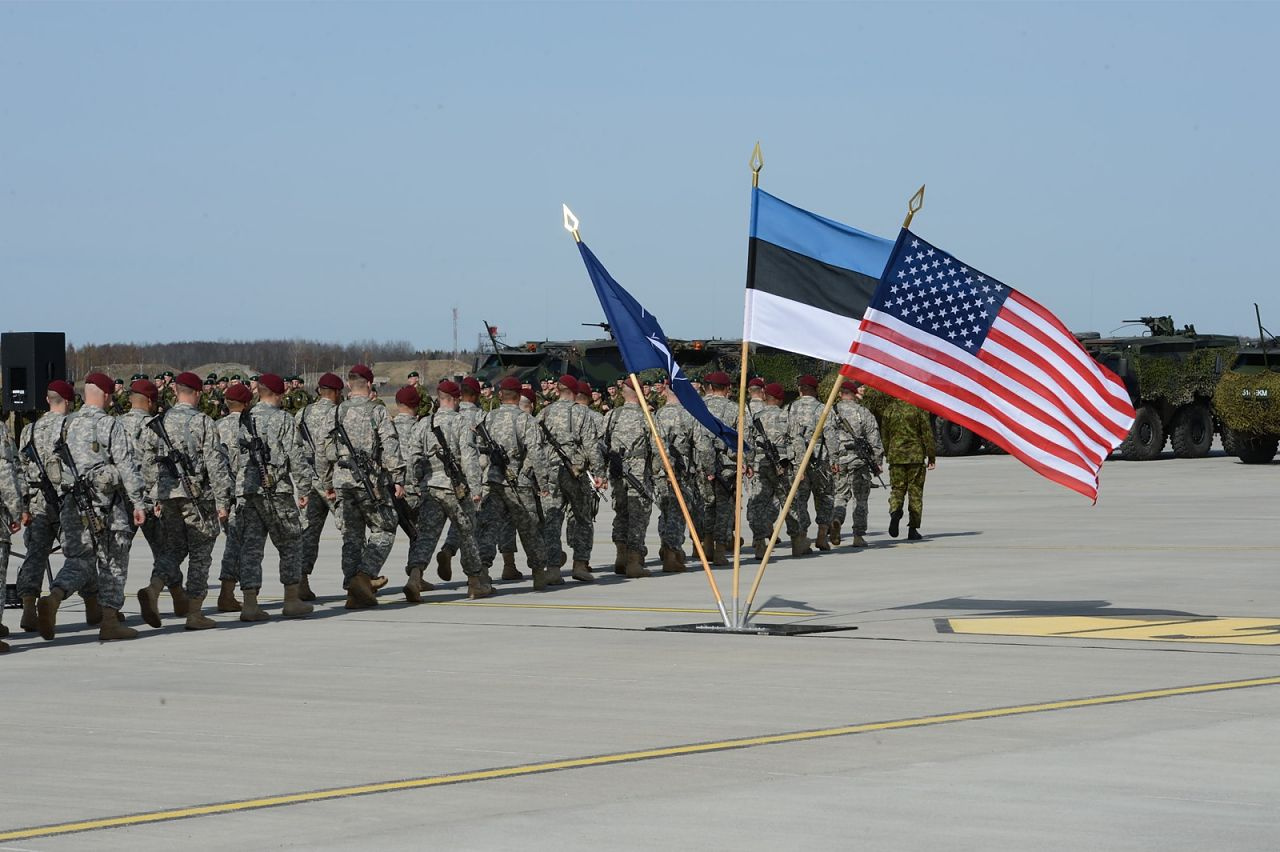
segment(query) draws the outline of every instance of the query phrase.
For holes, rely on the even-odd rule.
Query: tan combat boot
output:
[[[793,557],[804,556],[812,552],[809,541],[806,535],[801,534],[791,538],[791,548]]]
[[[678,557],[674,548],[668,548],[662,555],[662,573],[680,573],[685,570]]]
[[[851,542],[851,547],[859,548],[868,546],[868,543],[862,535],[855,534]]]
[[[64,592],[58,588],[53,588],[49,595],[39,598],[37,605],[37,627],[42,638],[46,640],[52,640],[55,634],[57,610],[64,599]]]
[[[828,532],[829,541],[832,546],[837,546],[841,545],[840,524],[830,524]]]
[[[418,564],[409,568],[408,579],[402,590],[405,596],[407,601],[417,604],[422,602],[421,592],[424,590],[422,576],[424,568]]]
[[[618,575],[625,575],[627,563],[627,547],[622,543],[618,542],[614,542],[616,550],[616,556],[614,566],[614,573]]]
[[[754,555],[757,560],[763,560],[768,544],[767,539],[759,538],[753,539],[752,546]]]
[[[815,544],[818,550],[825,551],[831,550],[831,545],[828,540],[828,525],[817,525],[817,536]]]
[[[723,567],[730,564],[728,559],[726,546],[723,542],[715,541],[712,547],[712,565]]]
[[[627,550],[627,559],[625,572],[625,576],[630,579],[636,579],[651,576],[651,572],[644,567],[644,556],[639,550]]]
[[[501,576],[501,580],[506,581],[515,581],[524,579],[524,574],[519,571],[517,567],[514,553],[502,553],[503,569]]]
[[[378,576],[370,578],[370,585],[375,592],[386,586],[390,579],[384,575],[378,575]]]
[[[216,609],[221,612],[240,612],[242,609],[242,604],[235,596],[236,580],[222,580],[219,595],[216,602]]]
[[[540,591],[545,589],[548,584],[548,569],[544,567],[540,568],[531,568],[532,580],[532,586],[535,591]]]
[[[259,590],[246,590],[243,590],[243,605],[240,612],[239,620],[243,622],[256,622],[267,621],[270,617],[268,613],[261,609],[258,603],[258,596]]]
[[[447,582],[452,579],[452,566],[451,561],[453,554],[449,547],[444,547],[436,554],[437,569],[437,573],[441,580]]]
[[[162,624],[158,608],[158,595],[165,585],[163,579],[152,575],[149,585],[141,589],[137,593],[142,618],[145,623],[154,628],[160,628]]]
[[[564,563],[558,560],[553,560],[553,564],[549,564],[544,568],[544,572],[546,579],[546,585],[551,586],[563,585],[565,581],[562,575],[561,567]]]
[[[299,599],[303,601],[314,601],[316,597],[309,584],[309,575],[304,573],[301,578],[299,586]]]
[[[206,595],[202,595],[198,597],[184,598],[187,603],[185,630],[203,630],[217,627],[217,622],[203,615],[202,610]]]
[[[358,571],[349,583],[347,600],[344,605],[346,609],[357,609],[370,608],[377,605],[377,598],[376,591],[369,576]]]
[[[184,617],[188,614],[189,600],[181,583],[175,583],[168,587],[172,600],[172,610],[174,615],[180,617]]]
[[[468,598],[473,600],[491,596],[495,594],[495,591],[488,576],[484,573],[474,576],[468,578]]]
[[[102,609],[99,604],[96,594],[92,595],[86,595],[82,593],[82,597],[85,608],[85,616],[86,624],[90,626],[98,626],[102,620]]]
[[[34,632],[38,630],[37,602],[38,597],[29,595],[22,597],[23,612],[20,621],[20,627],[23,631]]]
[[[581,560],[574,560],[571,575],[572,579],[584,583],[589,583],[594,582],[594,578],[591,572],[589,564],[585,561]]]
[[[284,587],[284,601],[282,609],[282,616],[289,618],[305,617],[313,612],[313,606],[300,600],[300,584],[291,584]]]
[[[99,637],[100,641],[130,640],[138,637],[138,630],[122,625],[118,611],[107,607],[102,607],[103,616],[99,631]]]

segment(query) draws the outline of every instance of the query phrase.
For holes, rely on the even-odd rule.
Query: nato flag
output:
[[[631,373],[638,373],[648,369],[662,369],[669,374],[673,391],[684,407],[695,419],[729,447],[736,450],[737,431],[720,421],[711,413],[674,358],[667,339],[656,318],[648,312],[623,288],[614,280],[584,242],[578,242],[579,249],[627,369]]]

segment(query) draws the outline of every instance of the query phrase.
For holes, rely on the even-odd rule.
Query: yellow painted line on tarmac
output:
[[[730,739],[536,763],[287,794],[0,831],[0,841],[22,840],[97,830],[124,828],[204,816],[224,815],[268,808],[304,804],[357,796],[413,790],[482,781],[500,780],[551,772],[598,767],[740,749],[802,742],[874,732],[888,731],[1038,713],[1269,686],[1280,685],[1280,676],[1165,688],[886,721],[863,723],[822,729]]]
[[[1266,646],[1280,646],[1280,618],[1234,617],[1141,618],[1114,616],[995,616],[946,619],[952,632],[966,634],[1161,641],[1172,642],[1217,643]]]

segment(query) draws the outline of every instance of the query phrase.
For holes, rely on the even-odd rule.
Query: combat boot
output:
[[[410,567],[408,580],[403,588],[403,592],[406,598],[409,602],[417,604],[422,602],[421,592],[423,591],[423,579],[422,581],[423,566],[416,565]]]
[[[346,609],[359,609],[375,607],[377,603],[377,596],[370,577],[363,573],[357,572],[349,583],[347,600],[344,605]]]
[[[87,626],[98,626],[102,620],[102,611],[96,594],[91,594],[87,595],[82,593],[82,597],[85,609],[85,618]]]
[[[240,612],[242,609],[242,603],[236,598],[234,593],[236,585],[236,580],[222,580],[220,591],[216,604],[216,609],[221,612]]]
[[[172,600],[172,610],[174,615],[180,617],[184,617],[188,614],[189,600],[181,583],[175,583],[168,587]]]
[[[757,538],[752,541],[752,546],[755,558],[758,560],[763,560],[767,549],[767,540],[762,538]]]
[[[819,524],[817,527],[817,536],[815,544],[818,550],[825,551],[831,550],[831,545],[828,539],[828,526]]]
[[[855,534],[851,542],[852,547],[859,548],[868,546],[866,539],[861,535]]]
[[[107,607],[102,607],[103,616],[99,631],[99,637],[100,641],[130,640],[138,637],[138,630],[122,625],[118,611]]]
[[[142,618],[145,623],[154,628],[160,628],[162,624],[158,608],[158,599],[160,591],[165,587],[163,579],[157,576],[152,576],[149,585],[141,589],[137,593]]]
[[[727,555],[727,549],[725,543],[717,541],[712,545],[712,565],[723,567],[730,564]]]
[[[473,600],[493,596],[495,591],[491,584],[490,578],[484,574],[468,577],[468,598]]]
[[[540,591],[545,589],[548,584],[547,568],[543,567],[531,567],[532,581],[532,586],[535,591]]]
[[[618,542],[614,542],[616,550],[616,556],[614,566],[614,573],[618,575],[625,575],[627,563],[627,549],[624,543]]]
[[[662,573],[680,573],[685,570],[678,558],[674,549],[668,548],[662,556]]]
[[[841,545],[840,524],[830,524],[828,531],[828,538],[830,543],[833,547]]]
[[[301,578],[299,586],[299,599],[307,602],[314,601],[316,597],[309,584],[309,575],[304,573]]]
[[[911,541],[919,541],[923,538],[916,527],[909,527],[907,539]]]
[[[900,523],[903,514],[901,510],[899,510],[890,514],[890,521],[888,529],[889,535],[894,538],[899,537],[900,527]]]
[[[53,640],[55,632],[57,611],[65,596],[62,590],[56,587],[51,590],[50,594],[40,598],[37,604],[37,610],[38,632],[44,640]]]
[[[441,580],[447,582],[452,579],[452,568],[451,561],[453,554],[447,547],[443,547],[436,555],[437,569],[437,574]]]
[[[544,568],[544,572],[546,579],[546,585],[551,586],[563,585],[565,581],[563,577],[561,568],[562,562],[555,564],[549,564]]]
[[[29,595],[22,597],[23,612],[20,621],[20,627],[23,631],[30,632],[38,631],[37,603],[38,597]]]
[[[639,550],[627,550],[627,557],[625,575],[628,579],[636,579],[651,576],[651,572],[644,567],[644,556]]]
[[[305,617],[313,612],[313,606],[300,600],[299,590],[299,584],[291,584],[284,587],[284,601],[282,609],[282,616],[289,618]]]
[[[683,570],[687,564],[685,551],[681,548],[674,550],[674,553],[676,560]]]
[[[206,596],[202,595],[198,597],[184,598],[187,603],[185,630],[202,630],[217,627],[217,622],[203,615],[202,610]]]
[[[370,578],[370,585],[375,592],[386,586],[389,580],[389,578],[384,575],[379,574],[378,576]]]
[[[594,582],[594,578],[591,572],[589,564],[585,561],[576,559],[573,563],[571,575],[574,580],[584,583],[589,583]]]
[[[256,622],[267,621],[270,617],[268,613],[261,609],[258,603],[258,594],[259,590],[246,590],[243,590],[243,605],[240,612],[239,620],[243,622]]]
[[[791,548],[793,557],[805,556],[813,552],[806,534],[801,534],[791,538]]]
[[[523,580],[526,576],[516,568],[515,553],[502,553],[503,565],[503,571],[501,577],[501,581],[514,581]]]

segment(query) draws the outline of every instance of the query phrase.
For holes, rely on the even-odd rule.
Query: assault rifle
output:
[[[348,459],[338,461],[338,465],[351,471],[356,479],[360,482],[371,502],[378,507],[379,512],[385,512],[386,504],[379,499],[374,485],[375,481],[382,481],[380,475],[373,470],[373,460],[366,454],[356,449],[341,419],[341,411],[336,409],[333,432],[349,453]],[[401,507],[395,506],[396,523],[401,526]],[[416,538],[416,529],[412,533],[406,528],[406,533]],[[406,503],[403,509],[406,516],[409,511]],[[390,493],[394,495],[394,489],[392,485]],[[393,505],[397,499],[393,497]]]
[[[610,477],[623,479],[634,488],[637,492],[648,500],[652,500],[652,496],[634,473],[627,469],[623,462],[623,453],[619,451],[611,451],[606,449],[604,453],[608,466]],[[643,438],[647,440],[647,435]]]
[[[753,417],[753,424],[760,435],[760,445],[765,454],[767,460],[773,467],[779,477],[784,479],[788,477],[791,464],[790,460],[784,459],[774,443],[768,438],[761,420],[758,415]]]
[[[887,487],[881,475],[882,471],[880,467],[876,462],[869,441],[864,437],[857,436],[856,432],[853,427],[841,413],[838,408],[833,406],[832,410],[841,426],[853,440],[843,444],[843,449],[853,451],[877,479],[882,488]]]
[[[172,441],[163,422],[163,414],[147,420],[146,427],[159,437],[167,448],[167,454],[157,454],[157,461],[166,464],[173,476],[179,481],[183,494],[193,505],[202,523],[207,523],[209,519],[202,505],[199,501],[200,491],[194,480],[196,473],[194,466],[186,454],[178,450]]]
[[[101,553],[100,537],[106,534],[107,526],[102,516],[98,514],[93,502],[93,497],[88,483],[82,478],[65,439],[65,432],[54,445],[54,452],[62,462],[66,470],[71,473],[73,480],[70,493],[89,535],[96,555]]]
[[[474,431],[483,442],[485,446],[478,448],[479,452],[488,455],[491,463],[505,479],[507,486],[514,490],[520,488],[517,471],[512,470],[512,458],[505,448],[494,439],[483,420],[476,424]],[[545,523],[544,511],[541,500],[540,489],[533,471],[528,470],[533,482],[533,492],[535,507],[540,523]]]
[[[469,497],[470,491],[464,471],[448,444],[441,427],[435,424],[433,416],[430,428],[437,441],[435,455],[439,458],[459,500],[464,500]]]
[[[258,472],[260,487],[265,491],[270,491],[273,487],[274,483],[270,473],[270,450],[258,433],[253,419],[248,409],[240,413],[240,423],[243,429],[249,433],[250,439],[241,438],[241,449],[247,452],[251,463]]]
[[[545,438],[564,466],[570,473],[572,477],[576,479],[581,473],[573,464],[563,447],[553,435],[544,421],[539,420],[538,424]]]
[[[31,440],[21,448],[21,455],[32,462],[37,468],[39,472],[38,486],[48,505],[54,510],[55,514],[60,513],[62,504],[61,497],[51,480],[43,460],[36,447],[33,435]]]

